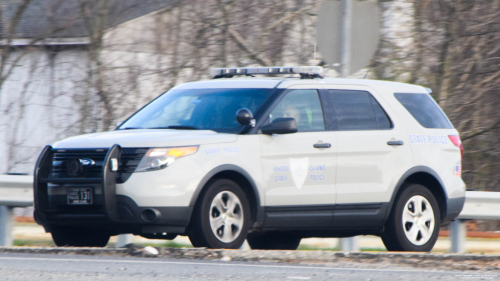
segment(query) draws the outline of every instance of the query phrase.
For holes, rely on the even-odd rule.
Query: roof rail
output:
[[[300,74],[300,79],[306,79],[323,78],[321,75],[323,68],[319,66],[293,66],[289,67],[259,67],[237,68],[213,68],[210,72],[214,79],[221,78],[231,78],[234,76],[253,76],[259,74],[259,75],[292,74]]]

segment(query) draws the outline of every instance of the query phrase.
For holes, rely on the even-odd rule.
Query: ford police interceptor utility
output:
[[[461,144],[458,133],[425,88],[414,85],[381,81],[349,79],[322,79],[320,67],[212,68],[213,80],[181,84],[153,100],[112,131],[71,137],[44,148],[36,164],[34,179],[35,219],[49,232],[57,246],[105,246],[112,235],[131,233],[148,238],[172,239],[178,235],[187,235],[194,247],[239,248],[246,238],[252,249],[296,249],[303,237],[348,237],[358,235],[379,235],[390,251],[430,251],[437,240],[439,227],[456,218],[464,205],[465,185],[461,178]],[[254,78],[254,74],[272,74],[276,77]]]

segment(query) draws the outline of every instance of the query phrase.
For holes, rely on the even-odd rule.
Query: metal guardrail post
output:
[[[132,243],[133,237],[133,235],[131,234],[120,234],[122,235],[118,235],[118,240],[117,238],[116,246],[114,246],[118,248],[122,248],[126,245]]]
[[[359,251],[358,240],[358,238],[356,237],[351,237],[347,238],[340,238],[339,241],[341,249],[344,252],[352,252]]]
[[[13,245],[12,233],[13,225],[13,209],[12,207],[4,206],[0,206],[0,246],[6,246],[8,247]]]
[[[251,249],[246,239],[239,249],[242,250],[251,250]]]
[[[466,227],[465,222],[465,221],[460,219],[456,219],[450,223],[450,228],[451,248],[450,252],[455,253],[461,253],[465,252]]]

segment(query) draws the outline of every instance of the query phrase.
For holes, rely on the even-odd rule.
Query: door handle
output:
[[[329,143],[317,143],[312,146],[315,148],[330,148],[331,146],[331,144]]]
[[[401,140],[397,140],[399,141],[389,141],[388,140],[387,145],[394,145],[399,146],[404,144],[405,143]]]

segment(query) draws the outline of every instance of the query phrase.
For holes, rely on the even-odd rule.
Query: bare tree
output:
[[[412,43],[410,47],[400,48],[394,47],[399,38],[384,36],[376,58],[373,63],[375,76],[380,79],[385,79],[422,84],[434,90],[433,96],[439,103],[460,133],[465,149],[463,164],[464,169],[463,177],[468,187],[480,190],[499,190],[500,177],[496,171],[500,158],[500,146],[498,142],[500,135],[500,115],[497,108],[500,103],[498,92],[500,88],[500,23],[498,19],[500,14],[500,2],[483,0],[476,1],[458,0],[416,0],[407,2],[413,10],[413,30],[411,36]],[[403,5],[404,1],[397,3],[385,2],[381,4],[386,11],[397,5]],[[404,72],[412,74],[405,77]],[[399,68],[400,65],[405,65],[403,69]]]
[[[105,86],[104,77],[105,67],[102,61],[101,54],[103,46],[103,38],[106,27],[106,22],[109,11],[111,0],[79,0],[82,17],[88,32],[90,43],[88,51],[89,61],[90,65],[89,70],[89,81],[95,89],[96,93],[103,105],[102,124],[103,130],[109,130],[114,119],[114,109],[110,95]]]
[[[12,19],[8,22],[7,26],[3,26],[3,29],[7,31],[3,34],[2,43],[2,47],[0,50],[1,53],[0,58],[0,90],[3,83],[9,76],[15,68],[17,63],[25,54],[17,55],[12,61],[11,59],[14,47],[12,44],[15,36],[15,32],[18,25],[22,16],[29,4],[30,4],[31,0],[23,0],[20,5],[17,6],[16,10]],[[3,5],[0,5],[0,22],[3,24],[6,20],[4,17]],[[37,41],[33,40],[30,45],[32,45]],[[25,50],[29,51],[29,48]],[[0,93],[1,96],[1,90]]]
[[[63,0],[54,0],[44,6],[45,10],[38,10],[39,14],[47,11],[45,24],[34,31],[29,30],[27,35],[27,30],[24,24],[26,20],[36,7],[35,1],[27,0],[19,1],[2,1],[0,8],[0,22],[1,26],[0,43],[0,109],[4,117],[0,125],[2,133],[3,149],[5,162],[1,163],[0,169],[7,172],[14,172],[27,167],[31,170],[30,164],[33,160],[33,156],[39,149],[39,145],[34,142],[27,119],[35,103],[40,100],[36,95],[41,93],[34,90],[35,86],[33,82],[39,82],[48,66],[44,62],[47,56],[41,55],[45,50],[44,44],[52,37],[73,24],[76,19],[72,18],[59,19],[51,21],[51,13],[56,13],[58,5]]]
[[[30,87],[34,74],[39,66],[37,60],[31,60],[31,63],[28,74],[24,79],[18,96],[14,99],[11,98],[2,114],[5,116],[10,116],[10,121],[6,125],[5,131],[9,132],[6,143],[8,147],[6,161],[6,169],[7,173],[13,172],[13,170],[17,165],[26,163],[30,160],[32,156],[29,142],[29,138],[26,137],[25,126],[22,124],[25,117],[25,112],[30,101],[34,93],[30,89]]]

